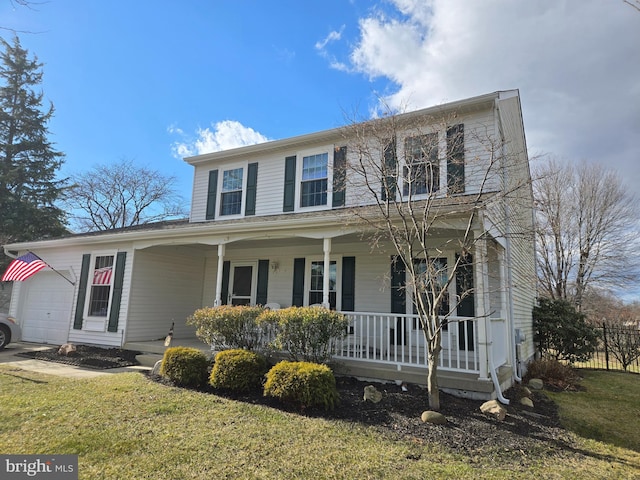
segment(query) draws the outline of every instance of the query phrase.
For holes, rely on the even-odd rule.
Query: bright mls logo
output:
[[[0,455],[0,478],[4,480],[35,479],[60,480],[78,480],[78,455],[60,455],[56,456],[44,455]]]

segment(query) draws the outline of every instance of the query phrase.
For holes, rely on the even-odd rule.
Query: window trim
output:
[[[309,306],[309,299],[311,291],[318,291],[311,289],[312,263],[319,263],[324,264],[324,258],[322,257],[312,256],[314,257],[305,257],[304,298],[303,306]],[[335,289],[336,301],[335,311],[340,311],[342,307],[342,257],[336,257],[330,256],[330,263],[335,265],[336,269]]]
[[[245,163],[239,166],[237,165],[229,167],[220,167],[220,173],[218,180],[218,200],[219,206],[218,213],[218,217],[226,219],[242,217],[246,203],[246,187],[247,179],[245,173],[247,169],[247,164]],[[224,177],[226,172],[230,172],[235,170],[241,170],[242,178],[240,190],[224,191]],[[236,193],[240,191],[240,205],[238,209],[238,213],[227,214],[223,213],[224,204],[223,199],[225,194]]]
[[[333,183],[332,181],[334,169],[334,151],[336,147],[334,144],[322,147],[298,151],[296,153],[296,157],[300,159],[296,163],[296,174],[295,183],[296,191],[294,200],[295,211],[314,211],[331,209],[333,200]],[[325,203],[320,205],[302,206],[302,185],[304,181],[302,180],[304,160],[305,157],[327,154],[327,174],[326,178],[327,186],[326,193],[327,197]]]
[[[438,195],[442,194],[442,181],[441,176],[443,171],[442,164],[442,144],[441,133],[439,130],[425,133],[421,132],[411,135],[406,135],[403,139],[403,158],[401,174],[402,186],[401,192],[403,197],[408,197],[410,193],[411,198],[424,198],[430,195]],[[433,145],[437,150],[434,158],[423,156],[418,159],[409,154],[408,146],[408,142],[419,137],[434,137],[434,141]],[[424,168],[425,174],[430,174],[428,179],[425,180],[425,191],[421,192],[409,191],[410,182],[406,180],[410,170],[416,166]],[[428,188],[431,186],[435,186],[435,188]]]
[[[98,326],[101,322],[105,328],[110,317],[113,302],[114,286],[117,264],[117,256],[118,252],[113,250],[105,250],[91,252],[85,297],[83,316],[85,322],[83,323],[82,330],[95,330],[95,328],[87,328]],[[93,277],[95,269],[96,257],[105,257],[110,256],[113,258],[111,278],[109,284],[109,295],[106,315],[102,316],[90,315],[90,304],[93,285]]]
[[[456,278],[454,277],[448,287],[447,291],[449,298],[449,316],[457,316]],[[414,301],[415,289],[413,286],[406,289],[406,297],[407,313],[411,315],[416,315]],[[449,251],[445,251],[432,259],[441,258],[446,259],[447,269],[447,275],[450,275],[451,268],[455,261],[455,252]],[[416,257],[412,261],[425,260],[421,257]],[[419,329],[420,326],[412,325],[412,329]],[[405,275],[405,282],[408,277],[408,271]],[[446,324],[442,327],[446,329]]]

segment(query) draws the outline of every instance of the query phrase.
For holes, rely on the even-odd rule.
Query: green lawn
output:
[[[307,417],[200,393],[156,384],[136,373],[110,375],[88,380],[77,380],[37,374],[0,364],[0,404],[3,410],[0,425],[0,453],[78,454],[81,479],[278,479],[382,479],[469,478],[632,478],[640,472],[640,458],[636,443],[623,448],[608,436],[604,442],[578,438],[577,448],[535,458],[527,451],[520,456],[491,455],[486,458],[472,457],[415,439],[404,441],[393,440],[365,426]],[[623,407],[628,413],[618,426],[638,430],[637,392],[635,405]],[[576,404],[574,393],[555,396],[562,406]],[[597,397],[606,414],[610,397]]]

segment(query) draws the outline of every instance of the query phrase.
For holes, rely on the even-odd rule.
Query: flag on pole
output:
[[[46,267],[46,263],[36,255],[29,251],[28,253],[19,257],[12,261],[2,277],[0,281],[23,281]]]

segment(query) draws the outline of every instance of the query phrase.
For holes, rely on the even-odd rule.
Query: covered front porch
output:
[[[358,312],[343,312],[350,321],[346,337],[335,340],[332,366],[336,373],[374,380],[404,382],[425,385],[428,365],[426,344],[416,315]],[[438,361],[439,383],[442,389],[475,398],[488,398],[496,396],[498,387],[510,379],[511,371],[508,365],[507,323],[504,319],[487,317],[482,319],[466,317],[450,317],[443,331],[442,348]],[[166,349],[164,340],[125,342],[124,348],[157,355],[158,360]],[[217,348],[205,344],[195,337],[173,339],[170,346],[186,346],[200,349],[210,355]]]

